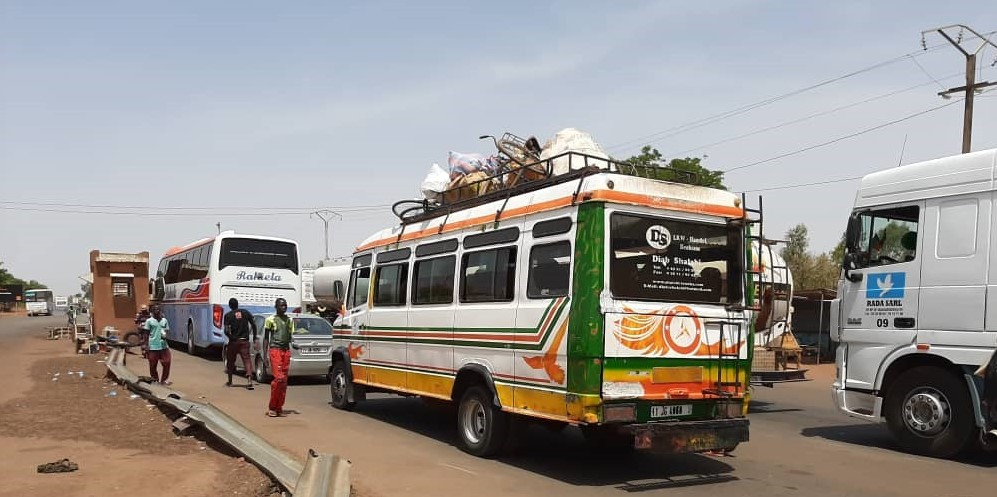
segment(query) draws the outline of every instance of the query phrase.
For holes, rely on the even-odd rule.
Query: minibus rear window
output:
[[[740,299],[740,236],[737,230],[724,224],[712,224],[629,214],[613,213],[610,224],[610,289],[616,299],[651,301],[724,304],[736,302]]]

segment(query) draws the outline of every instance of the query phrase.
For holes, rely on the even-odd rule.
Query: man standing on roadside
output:
[[[145,322],[144,326],[148,333],[148,343],[147,358],[149,363],[150,375],[154,382],[160,382],[165,385],[172,385],[169,379],[171,360],[171,354],[166,339],[169,328],[168,320],[164,317],[159,306],[154,306],[152,310],[152,316]],[[158,372],[158,364],[162,362],[162,375],[160,376]]]
[[[236,298],[229,298],[230,311],[224,315],[224,332],[228,340],[226,347],[226,363],[227,381],[224,386],[232,386],[232,377],[235,372],[235,361],[237,356],[241,357],[248,382],[247,389],[253,390],[252,375],[252,364],[250,358],[250,337],[255,342],[257,334],[256,326],[251,313],[238,307],[238,302]]]
[[[265,320],[264,327],[265,334],[269,336],[269,349],[268,353],[273,377],[271,384],[271,394],[269,404],[269,409],[266,414],[270,417],[283,416],[283,406],[285,401],[288,377],[288,371],[290,359],[290,347],[292,334],[295,332],[293,320],[286,315],[287,304],[285,299],[279,297],[275,302],[276,315],[270,316]]]

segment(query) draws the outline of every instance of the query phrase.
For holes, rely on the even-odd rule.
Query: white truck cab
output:
[[[997,220],[992,212],[997,196],[997,150],[987,150],[897,167],[863,177],[846,231],[846,256],[837,299],[832,302],[832,339],[839,342],[836,356],[837,376],[832,388],[837,407],[847,414],[873,421],[885,420],[898,443],[908,451],[938,457],[951,457],[984,439],[986,421],[980,407],[981,383],[971,374],[989,359],[997,345]]]

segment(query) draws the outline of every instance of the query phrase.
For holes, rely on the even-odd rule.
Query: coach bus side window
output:
[[[569,288],[571,247],[569,242],[565,241],[550,244],[533,246],[530,253],[527,297],[533,299],[538,299],[567,296]]]
[[[180,281],[179,277],[184,259],[183,259],[177,255],[173,255],[169,259],[165,276],[165,282],[168,284],[176,283]]]

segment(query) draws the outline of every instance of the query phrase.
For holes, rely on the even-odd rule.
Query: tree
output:
[[[787,230],[786,237],[786,245],[780,253],[792,273],[795,287],[799,289],[826,289],[835,288],[839,277],[841,260],[844,252],[844,241],[842,240],[835,249],[827,253],[815,254],[810,252],[808,230],[805,224],[801,223]]]
[[[2,267],[4,263],[0,260],[0,284],[5,285],[20,285],[25,290],[37,288],[45,288],[45,285],[35,280],[26,281],[16,277],[6,269]]]
[[[701,164],[702,159],[698,157],[675,158],[665,162],[661,153],[649,145],[645,145],[639,154],[626,159],[622,161],[633,166],[632,170],[620,172],[633,175],[674,182],[697,185],[726,190],[727,188],[723,182],[724,172],[707,169]]]
[[[838,243],[832,251],[831,254],[832,261],[837,264],[842,264],[844,259],[844,255],[846,250],[846,241],[845,234],[842,234],[841,238]]]
[[[92,301],[92,284],[88,282],[83,282],[80,286],[81,291],[83,296],[88,300]]]

